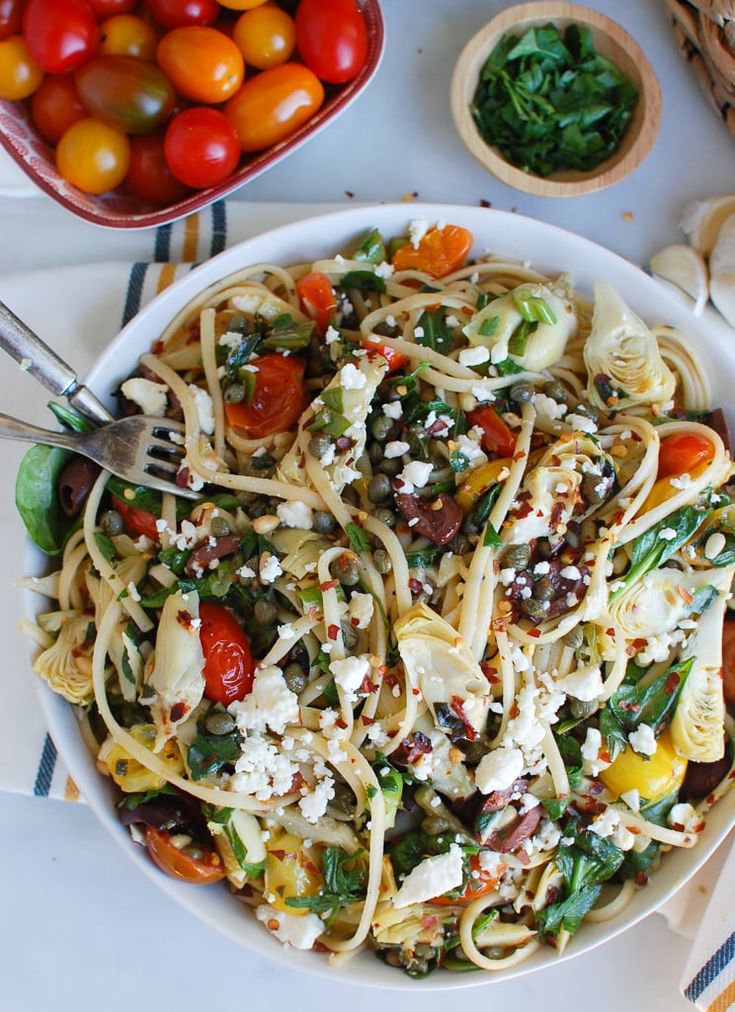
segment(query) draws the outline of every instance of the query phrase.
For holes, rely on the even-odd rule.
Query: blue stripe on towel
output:
[[[690,1001],[695,1002],[725,968],[735,955],[735,931],[726,939],[720,947],[709,959],[692,980],[685,990],[684,994]]]
[[[135,262],[132,267],[129,280],[122,320],[123,326],[129,322],[136,314],[140,307],[143,288],[146,272],[149,265],[145,262]]]
[[[170,250],[172,231],[172,224],[168,223],[159,227],[156,233],[154,252],[154,258],[155,262],[167,262],[170,257]]]
[[[212,239],[211,243],[210,256],[214,256],[223,251],[225,247],[227,230],[226,215],[226,207],[224,201],[218,201],[211,205],[212,209]]]
[[[34,785],[33,792],[35,796],[47,797],[49,793],[56,763],[57,751],[55,746],[48,732],[45,738],[41,757]]]

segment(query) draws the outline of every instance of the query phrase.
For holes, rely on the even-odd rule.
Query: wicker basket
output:
[[[720,116],[725,120],[731,132],[735,137],[735,0],[663,0],[672,18],[673,29],[679,51],[691,66]]]

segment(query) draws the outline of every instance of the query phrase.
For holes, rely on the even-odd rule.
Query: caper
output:
[[[313,515],[313,528],[317,533],[326,534],[334,532],[337,527],[337,523],[335,519],[330,513],[323,511],[316,511]]]
[[[267,501],[264,497],[258,497],[246,506],[247,515],[253,520],[272,512]]]
[[[553,551],[549,538],[539,538],[536,543],[536,551],[541,559],[548,559],[552,557]]]
[[[394,948],[387,951],[385,955],[385,962],[390,966],[397,968],[403,968],[404,962],[400,949]]]
[[[466,534],[476,534],[480,531],[480,526],[472,513],[470,513],[462,520],[461,530]]]
[[[227,322],[227,331],[245,333],[249,330],[249,326],[247,318],[241,313],[234,313]]]
[[[509,392],[511,399],[517,403],[522,403],[531,401],[535,394],[535,390],[532,384],[527,382],[522,382],[512,385]]]
[[[370,430],[372,435],[375,440],[382,441],[386,439],[394,424],[393,420],[389,418],[385,415],[381,414],[374,419],[371,425]]]
[[[545,617],[546,611],[542,604],[544,603],[532,597],[527,599],[522,599],[521,606],[526,615],[533,619],[539,620]]]
[[[392,563],[388,552],[383,549],[377,549],[373,554],[373,562],[378,572],[382,575],[386,575],[390,573],[392,569]]]
[[[578,525],[573,526],[570,524],[565,535],[565,541],[568,546],[575,549],[579,547],[580,543],[580,534]]]
[[[392,458],[390,459],[383,459],[377,466],[377,472],[394,478],[402,468],[402,463],[400,459]]]
[[[529,564],[531,557],[531,552],[530,547],[526,544],[510,545],[503,554],[502,560],[505,567],[517,569],[525,569]]]
[[[396,517],[391,509],[384,507],[380,507],[375,510],[374,516],[376,520],[391,528],[395,525]]]
[[[557,380],[549,380],[544,384],[543,389],[544,394],[558,403],[566,403],[568,395],[562,383]]]
[[[579,649],[581,647],[584,640],[584,633],[581,625],[576,625],[564,636],[563,641],[565,645],[575,650]]]
[[[261,625],[271,625],[276,621],[278,614],[277,606],[272,602],[264,599],[260,599],[256,601],[254,608],[254,616],[257,623]]]
[[[350,587],[355,586],[359,583],[360,577],[360,573],[358,564],[355,558],[349,555],[340,555],[331,566],[331,572],[333,577],[339,580],[342,585]]]
[[[479,763],[488,751],[488,745],[487,741],[483,741],[479,739],[468,743],[464,750],[465,762],[474,765]]]
[[[384,455],[382,446],[376,441],[371,443],[368,449],[368,457],[373,464],[378,464],[382,460]]]
[[[244,385],[240,383],[233,383],[227,387],[224,393],[224,398],[227,403],[240,403],[246,398],[246,391]]]
[[[221,711],[214,711],[207,716],[205,723],[206,730],[211,734],[216,735],[226,735],[232,732],[235,726],[235,722],[229,713]]]
[[[392,493],[391,481],[389,477],[382,473],[378,473],[369,480],[367,494],[369,499],[374,503],[384,502],[390,498]]]
[[[430,835],[436,835],[447,832],[452,832],[453,828],[450,822],[440,816],[426,816],[421,822],[421,829],[426,833]]]
[[[590,716],[596,712],[598,708],[598,704],[595,700],[585,701],[577,699],[573,699],[571,703],[570,709],[573,717],[579,719],[584,719]]]
[[[329,436],[324,433],[318,432],[311,436],[308,444],[308,448],[310,455],[318,459],[325,455],[332,444]]]
[[[452,554],[463,555],[469,551],[471,547],[470,543],[463,533],[458,532],[447,545],[447,548]]]
[[[223,517],[219,516],[212,517],[210,524],[210,532],[213,537],[217,538],[224,537],[230,534],[232,529],[229,522]]]
[[[592,505],[596,505],[600,503],[605,499],[610,486],[609,480],[599,475],[591,474],[585,474],[581,483],[581,491],[586,500]]]
[[[593,406],[583,402],[582,402],[576,406],[573,413],[587,417],[597,423],[600,421],[600,412]]]
[[[537,581],[533,589],[533,596],[539,601],[550,601],[554,597],[556,592],[553,583],[549,577],[544,576]]]
[[[345,648],[349,651],[353,650],[357,644],[358,640],[358,634],[354,627],[348,622],[342,622],[341,625],[342,637]]]
[[[337,779],[334,784],[334,796],[330,802],[330,806],[346,814],[352,814],[355,810],[356,804],[353,792],[345,782]]]
[[[114,536],[122,534],[124,529],[124,523],[121,515],[116,510],[108,510],[101,516],[100,525],[104,533],[110,536]]]
[[[301,666],[296,663],[290,663],[285,668],[283,672],[283,676],[287,686],[290,691],[298,695],[303,691],[307,683],[307,678]]]

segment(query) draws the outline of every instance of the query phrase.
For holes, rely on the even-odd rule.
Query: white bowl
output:
[[[287,225],[233,247],[188,274],[143,309],[108,347],[86,378],[91,387],[112,407],[112,390],[125,378],[178,310],[207,286],[246,265],[265,261],[286,265],[331,255],[369,227],[378,226],[387,236],[405,233],[409,219],[443,220],[469,228],[475,236],[475,254],[494,253],[530,262],[542,271],[571,273],[579,290],[588,291],[595,280],[605,280],[617,287],[634,310],[650,323],[666,323],[680,328],[694,339],[712,384],[712,406],[728,405],[735,382],[735,362],[731,355],[732,332],[714,316],[696,319],[681,301],[632,264],[600,246],[551,225],[514,214],[471,207],[401,204],[351,209]],[[116,819],[109,781],[99,775],[81,738],[71,706],[40,683],[40,701],[53,738],[69,770],[93,811],[127,854],[156,885],[196,917],[264,958],[326,977],[369,986],[417,992],[469,987],[512,978],[581,955],[611,938],[657,909],[702,866],[730,829],[735,815],[735,795],[727,796],[712,812],[697,847],[668,853],[647,887],[639,891],[620,917],[604,924],[584,925],[561,958],[549,946],[518,966],[495,974],[437,972],[423,980],[414,980],[387,966],[367,950],[340,968],[330,968],[324,954],[284,949],[224,887],[199,888],[175,882],[159,872]],[[45,557],[29,546],[26,572],[41,573],[46,565]],[[26,609],[31,615],[43,610],[36,595],[28,595]]]

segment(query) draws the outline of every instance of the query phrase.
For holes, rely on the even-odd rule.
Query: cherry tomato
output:
[[[515,437],[513,433],[500,416],[491,406],[482,406],[467,414],[467,418],[470,425],[479,427],[482,431],[481,444],[485,452],[502,457],[512,457],[515,451]]]
[[[228,424],[246,438],[256,439],[291,429],[301,415],[304,405],[303,373],[306,365],[302,359],[272,354],[257,359],[254,363],[257,367],[255,391],[251,404],[225,402],[225,412]]]
[[[284,11],[277,7],[268,5],[249,10],[238,19],[234,27],[233,40],[239,48],[247,64],[261,70],[265,70],[283,63],[290,58],[295,46],[296,30],[292,18]]]
[[[150,857],[161,870],[173,878],[193,884],[208,884],[222,880],[227,875],[218,853],[214,849],[204,848],[197,844],[192,846],[202,853],[201,858],[176,847],[172,842],[170,835],[164,831],[147,827],[145,831],[145,843]]]
[[[300,55],[306,64],[321,80],[335,84],[345,83],[357,75],[366,62],[368,50],[368,32],[357,0],[301,0],[296,15],[297,44]]]
[[[195,26],[175,29],[165,35],[158,46],[157,59],[160,66],[173,83],[178,93],[185,98],[199,103],[216,103],[221,102],[233,95],[242,84],[245,72],[242,54],[234,42],[222,33],[212,28]]]
[[[735,620],[727,617],[724,622],[722,647],[723,651],[723,687],[725,700],[731,704],[735,704]]]
[[[465,888],[459,897],[452,899],[443,895],[427,901],[435,905],[451,905],[462,904],[478,898],[494,890],[498,884],[506,866],[501,864],[498,872],[493,873],[482,868],[478,855],[472,855],[470,859],[470,868],[472,873],[477,872],[477,876],[468,876]]]
[[[172,85],[158,67],[131,56],[100,55],[88,61],[76,73],[76,81],[80,96],[86,108],[99,120],[126,133],[133,134],[152,133],[166,121],[173,110],[176,98]]]
[[[657,801],[678,792],[686,774],[688,761],[677,754],[673,742],[671,731],[667,730],[658,740],[656,751],[650,756],[640,755],[627,744],[610,766],[599,773],[599,778],[616,797],[632,790],[637,790],[642,798],[652,801]]]
[[[137,4],[137,0],[87,0],[88,4],[98,18],[108,18],[115,15],[127,14],[134,10]]]
[[[73,75],[53,75],[45,78],[33,97],[32,104],[32,118],[41,135],[51,143],[56,144],[64,133],[75,123],[88,115],[79,96]]]
[[[235,125],[243,151],[252,152],[264,149],[285,139],[306,122],[321,107],[324,97],[324,89],[317,77],[307,68],[295,63],[285,63],[280,66],[264,71],[245,83],[241,89],[231,98],[225,107],[225,113]]]
[[[223,606],[207,602],[200,604],[200,639],[204,656],[205,695],[208,699],[227,705],[248,695],[252,689],[254,677],[254,663],[248,638],[231,612]]]
[[[302,277],[296,284],[296,289],[302,310],[308,317],[316,322],[317,330],[323,335],[326,331],[336,310],[336,297],[330,280],[327,275],[317,272],[311,272]]]
[[[159,542],[159,534],[156,527],[156,517],[146,510],[133,506],[125,501],[113,496],[112,500],[113,508],[119,513],[122,518],[125,529],[128,534],[138,536],[146,536],[155,542]]]
[[[408,357],[397,351],[391,347],[372,341],[363,341],[362,346],[367,349],[369,354],[377,354],[383,357],[387,363],[389,373],[396,371],[406,365],[409,361]]]
[[[25,0],[0,0],[0,40],[12,35],[21,33],[22,27],[22,19]]]
[[[147,0],[147,6],[155,20],[168,30],[186,26],[199,25],[210,25],[216,20],[220,12],[218,3],[214,0]]]
[[[267,0],[219,0],[221,6],[233,10],[244,11],[253,9],[259,7],[269,1]]]
[[[33,56],[45,73],[59,74],[77,67],[87,60],[97,48],[99,37],[99,30],[93,11],[84,0],[28,0],[23,17],[23,33]]]
[[[173,204],[184,198],[189,192],[189,188],[175,178],[165,159],[163,136],[135,136],[131,141],[130,165],[125,182],[129,190],[139,199],[154,204]]]
[[[43,72],[31,54],[25,40],[19,34],[0,40],[0,99],[17,100],[27,98],[39,88],[43,79]]]
[[[448,225],[440,229],[432,228],[423,236],[416,249],[410,242],[398,249],[394,254],[391,262],[396,270],[407,270],[412,269],[426,273],[435,278],[442,277],[460,268],[470,252],[473,242],[473,236],[468,230],[458,226]]]
[[[100,24],[100,52],[107,55],[124,55],[148,61],[154,61],[158,42],[158,37],[154,28],[140,17],[125,14],[111,17]]]
[[[683,432],[663,438],[660,445],[657,478],[663,478],[673,476],[679,476],[685,473],[691,473],[697,466],[711,462],[714,457],[714,446],[710,440],[696,433]]]
[[[237,135],[231,123],[221,112],[207,108],[190,108],[179,113],[169,122],[164,141],[165,157],[171,172],[181,182],[190,187],[201,188],[215,186],[229,177],[238,165],[240,152]]]

